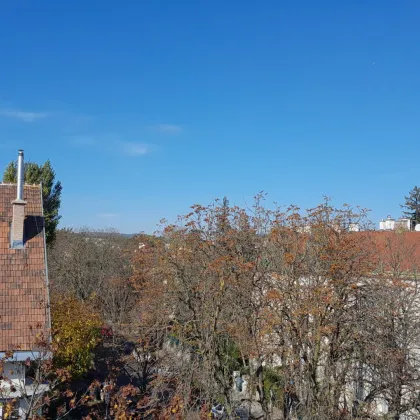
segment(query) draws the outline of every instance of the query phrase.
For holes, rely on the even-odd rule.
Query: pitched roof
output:
[[[48,290],[47,280],[42,201],[40,186],[24,186],[24,198],[26,202],[24,227],[25,233],[25,247],[21,249],[11,249],[10,244],[10,233],[13,209],[12,202],[16,196],[16,185],[0,184],[0,351],[14,350],[29,351],[34,350],[37,335],[41,333],[48,335],[49,319]]]
[[[375,250],[380,263],[381,263],[386,271],[392,270],[418,272],[420,271],[420,232],[400,231],[377,231],[370,233],[375,245]]]

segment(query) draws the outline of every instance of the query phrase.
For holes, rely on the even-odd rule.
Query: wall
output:
[[[0,397],[2,398],[7,397],[7,394],[10,393],[10,387],[14,386],[18,392],[20,390],[25,386],[25,366],[23,362],[5,362],[4,366],[3,377],[8,379],[0,381]]]

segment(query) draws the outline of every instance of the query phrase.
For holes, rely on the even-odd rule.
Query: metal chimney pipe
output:
[[[18,153],[17,174],[17,200],[23,200],[24,177],[24,151],[19,149]]]

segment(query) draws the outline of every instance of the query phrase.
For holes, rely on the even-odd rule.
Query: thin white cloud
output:
[[[0,116],[19,120],[23,122],[29,123],[34,122],[47,117],[49,116],[49,114],[44,112],[31,112],[14,109],[0,109]]]
[[[91,146],[96,144],[97,142],[95,138],[91,136],[73,136],[71,137],[70,138],[70,143],[75,146]]]
[[[134,156],[139,156],[147,154],[149,151],[149,146],[143,143],[128,142],[124,142],[123,144],[122,142],[122,151],[125,155]]]
[[[101,213],[96,215],[98,216],[96,217],[105,218],[114,218],[119,216],[119,214],[117,213]]]
[[[90,135],[82,135],[69,137],[69,144],[75,147],[85,148],[94,147],[100,147],[101,151],[106,151],[110,153],[118,153],[127,156],[136,157],[146,155],[159,149],[155,144],[148,144],[140,142],[129,142],[121,140],[117,134],[110,133],[92,136]]]
[[[182,127],[178,125],[168,124],[159,124],[154,127],[154,129],[157,131],[161,133],[168,134],[178,134],[182,132]]]

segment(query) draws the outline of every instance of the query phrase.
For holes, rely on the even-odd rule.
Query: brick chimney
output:
[[[12,202],[13,208],[13,215],[11,231],[11,248],[24,248],[24,232],[25,208],[26,202],[23,197],[24,187],[24,155],[23,150],[19,150],[18,154],[17,175],[17,195],[16,199]]]

